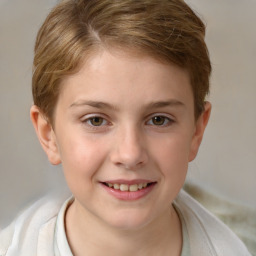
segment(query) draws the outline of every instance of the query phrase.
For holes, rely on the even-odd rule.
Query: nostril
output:
[[[129,170],[130,168],[132,170],[140,167],[143,166],[143,162],[139,162],[133,165],[131,165],[123,164],[124,168]]]

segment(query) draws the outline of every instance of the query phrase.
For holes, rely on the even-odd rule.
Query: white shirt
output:
[[[38,201],[17,218],[10,226],[0,232],[0,256],[73,256],[67,241],[64,222],[65,212],[70,201],[70,199],[63,204],[63,197],[53,198],[46,197]],[[237,236],[227,227],[192,198],[187,193],[182,190],[174,202],[175,207],[183,224],[183,238],[186,245],[186,239],[189,240],[189,246],[184,249],[182,253],[186,256],[185,249],[190,249],[190,256],[251,256],[245,246]],[[184,228],[187,228],[187,237]]]
[[[55,229],[54,244],[54,252],[55,256],[73,256],[73,255],[69,246],[65,230],[65,215],[66,211],[69,206],[73,201],[73,198],[71,198],[67,200],[66,201],[61,208],[57,217]],[[186,228],[184,220],[182,216],[180,216],[180,218],[182,225],[182,229],[183,243],[181,256],[190,256],[190,252],[188,236],[187,228]]]

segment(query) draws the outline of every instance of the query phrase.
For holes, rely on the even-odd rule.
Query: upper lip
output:
[[[130,185],[134,184],[149,183],[153,183],[156,181],[145,179],[136,179],[130,180],[120,179],[116,179],[114,180],[108,180],[101,182],[103,183],[118,184],[125,184]]]

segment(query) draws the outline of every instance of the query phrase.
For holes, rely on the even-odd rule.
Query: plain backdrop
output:
[[[255,195],[256,181],[256,38],[255,26],[256,22],[256,2],[252,0],[188,0],[187,2],[198,12],[207,25],[207,41],[213,66],[213,73],[211,81],[211,94],[209,98],[213,105],[212,116],[197,159],[191,164],[189,170],[188,181],[201,187],[212,193],[234,202],[256,209],[256,199]],[[33,50],[34,43],[37,31],[56,0],[0,0],[0,202],[1,206],[0,217],[0,227],[4,226],[14,218],[20,210],[28,205],[33,201],[47,193],[58,190],[66,189],[61,167],[54,167],[49,164],[46,157],[39,144],[29,118],[29,109],[32,104],[31,89],[31,81]]]

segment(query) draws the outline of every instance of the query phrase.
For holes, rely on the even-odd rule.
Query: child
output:
[[[250,255],[241,241],[226,227],[182,190],[189,162],[196,157],[211,110],[211,103],[204,101],[209,89],[209,79],[211,67],[204,39],[205,28],[202,22],[182,0],[66,0],[57,5],[49,15],[38,33],[35,49],[33,84],[34,105],[31,109],[31,118],[41,144],[52,164],[62,164],[65,177],[73,196],[63,201],[62,198],[44,198],[25,211],[18,219],[0,234],[0,255],[39,255],[76,255],[140,255],[206,256],[214,255],[233,256]]]

